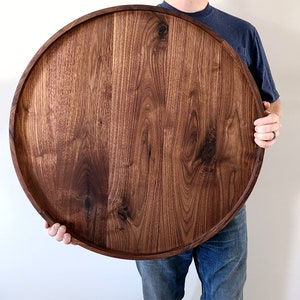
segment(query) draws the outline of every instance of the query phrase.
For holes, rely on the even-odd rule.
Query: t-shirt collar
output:
[[[202,10],[197,12],[189,13],[181,11],[172,6],[165,1],[159,6],[160,6],[165,8],[174,10],[178,12],[184,13],[189,16],[196,18],[202,18],[207,16],[212,12],[212,8],[208,2],[207,6]]]

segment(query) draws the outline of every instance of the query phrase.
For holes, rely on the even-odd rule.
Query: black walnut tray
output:
[[[206,27],[184,15],[156,7],[140,5],[130,5],[110,8],[94,12],[78,19],[66,26],[46,42],[32,59],[21,78],[14,97],[10,119],[10,139],[13,162],[22,187],[35,208],[50,224],[57,222],[65,224],[77,243],[95,252],[119,258],[136,259],[165,257],[182,252],[212,237],[230,221],[244,204],[253,188],[262,164],[264,151],[255,145],[253,138],[253,120],[264,115],[262,102],[253,78],[238,56],[226,42]]]

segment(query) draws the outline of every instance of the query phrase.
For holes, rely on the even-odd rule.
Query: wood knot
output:
[[[86,210],[89,211],[91,207],[91,200],[88,196],[85,200],[84,205]]]
[[[123,221],[126,221],[129,217],[129,215],[128,208],[123,208],[118,210],[118,214],[119,218]]]
[[[131,216],[129,208],[127,203],[126,198],[122,198],[117,208],[117,212],[118,216],[122,221],[126,221],[131,218]]]
[[[201,160],[203,164],[208,165],[212,164],[213,163],[215,159],[216,149],[216,129],[214,128],[210,128],[207,132],[203,143],[200,148],[198,153],[198,157],[197,158]]]
[[[160,40],[165,40],[167,36],[168,32],[168,25],[164,22],[163,21],[159,23],[158,26],[158,36]]]

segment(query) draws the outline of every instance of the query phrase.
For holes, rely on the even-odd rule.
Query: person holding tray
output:
[[[178,255],[166,258],[143,260],[138,260],[136,264],[142,280],[144,300],[169,300],[182,299],[184,295],[184,288],[185,280],[190,264],[194,261],[202,286],[202,300],[243,300],[243,289],[246,278],[247,244],[247,234],[246,211],[244,206],[229,224],[212,238],[196,247]],[[269,65],[259,36],[254,26],[245,21],[221,11],[211,6],[207,0],[167,0],[158,6],[184,13],[203,23],[227,41],[240,56],[249,69],[255,80],[264,104],[265,116],[254,121],[254,141],[260,148],[268,148],[275,144],[280,132],[280,115],[281,111],[280,106],[281,102],[273,80]],[[45,226],[48,230],[49,235],[53,237],[58,241],[62,241],[67,244],[72,243],[72,237],[67,231],[66,226],[57,223],[50,227],[46,222]]]

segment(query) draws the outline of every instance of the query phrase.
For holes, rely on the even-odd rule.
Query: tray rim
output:
[[[236,61],[242,72],[248,82],[256,101],[255,100],[256,109],[262,117],[264,114],[263,104],[255,82],[249,70],[240,57],[230,45],[221,37],[207,26],[202,23],[183,13],[156,6],[148,5],[120,5],[101,9],[84,15],[67,24],[50,37],[37,51],[28,64],[21,76],[16,88],[11,107],[9,125],[9,138],[10,150],[13,163],[20,184],[31,203],[40,215],[51,225],[55,222],[41,209],[38,203],[31,193],[23,177],[16,151],[16,146],[14,137],[15,127],[16,112],[20,96],[27,79],[38,61],[49,47],[71,30],[84,23],[96,18],[115,13],[129,11],[147,11],[169,15],[191,23],[199,27],[220,43],[225,51]],[[124,252],[107,248],[103,249],[95,248],[95,246],[86,242],[82,242],[73,237],[72,242],[97,253],[117,258],[128,259],[150,259],[175,255],[186,250],[189,249],[210,238],[216,231],[215,227],[222,228],[228,224],[244,204],[250,195],[257,181],[262,165],[265,152],[263,148],[257,147],[255,162],[255,167],[251,174],[251,177],[240,199],[235,203],[234,207],[221,221],[199,238],[182,247],[175,248],[171,250],[149,254]]]

